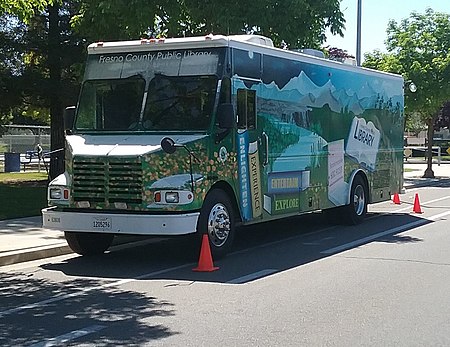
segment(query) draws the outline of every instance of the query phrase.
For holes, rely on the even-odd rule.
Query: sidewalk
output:
[[[42,216],[32,217],[0,221],[0,266],[39,259],[71,253],[71,251],[65,240],[63,232],[59,231],[46,229],[42,228]]]
[[[7,265],[50,257],[68,254],[72,252],[65,241],[63,232],[52,230],[42,228],[42,223],[41,216],[0,221],[0,266]],[[421,178],[426,168],[426,163],[405,163],[404,184],[405,189],[410,189],[415,187],[431,185],[437,183],[448,183],[450,187],[450,162],[440,164],[433,163],[433,170],[436,178],[432,179]],[[132,237],[123,236],[115,239],[115,245],[137,241]],[[142,240],[142,236],[138,239]]]
[[[42,228],[42,217],[39,216],[14,219],[0,221],[0,267],[17,263],[41,259],[73,253],[65,240],[63,231]],[[115,238],[111,247],[119,246],[128,243],[140,243],[145,242],[145,237],[141,236],[134,236],[124,235]]]
[[[404,188],[426,186],[438,182],[445,180],[450,180],[450,162],[443,162],[439,165],[434,161],[432,167],[435,177],[434,179],[426,178],[422,177],[428,165],[422,161],[416,162],[404,162]]]

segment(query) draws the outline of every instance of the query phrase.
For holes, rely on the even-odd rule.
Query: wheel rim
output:
[[[363,214],[365,207],[365,197],[364,190],[363,186],[359,185],[358,184],[355,188],[354,193],[353,200],[355,212],[359,217]]]
[[[211,243],[217,247],[223,246],[227,240],[230,233],[231,222],[230,221],[230,217],[226,207],[222,203],[218,203],[213,206],[210,212],[208,220],[208,232]]]

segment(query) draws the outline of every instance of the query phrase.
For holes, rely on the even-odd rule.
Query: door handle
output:
[[[268,135],[264,132],[262,134],[262,139],[264,147],[264,157],[263,166],[265,166],[268,164],[269,160],[268,161],[269,151],[269,139]]]

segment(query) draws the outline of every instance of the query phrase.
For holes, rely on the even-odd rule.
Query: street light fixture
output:
[[[411,80],[407,80],[403,82],[405,83],[404,84],[405,88],[407,85],[407,87],[410,92],[415,93],[417,90],[418,89],[414,82]]]

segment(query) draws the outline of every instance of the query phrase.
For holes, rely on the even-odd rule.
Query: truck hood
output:
[[[208,135],[195,135],[171,134],[169,135],[70,135],[66,137],[69,148],[73,155],[100,156],[132,156],[141,155],[152,152],[157,151],[161,149],[160,140],[167,136],[172,138],[176,143],[185,144],[205,137]]]

